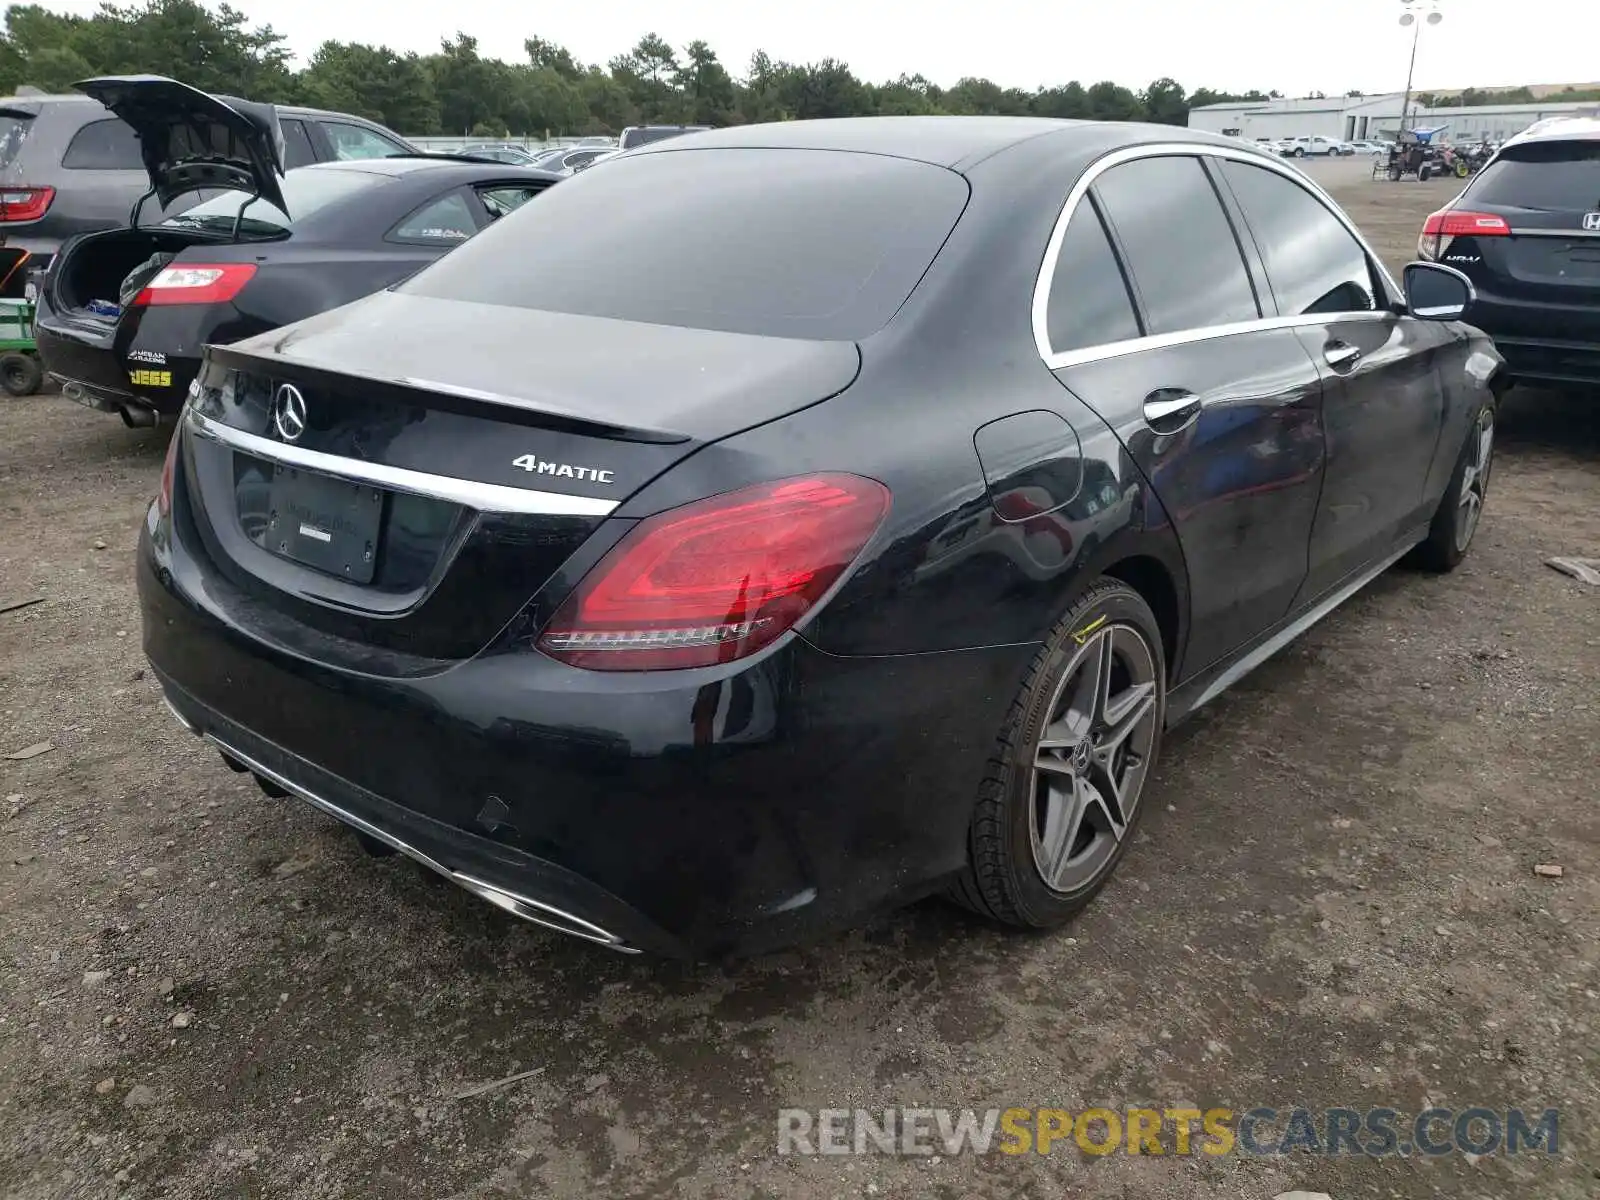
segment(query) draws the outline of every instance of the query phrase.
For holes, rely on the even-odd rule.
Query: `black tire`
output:
[[[1430,178],[1431,172],[1431,166],[1425,163],[1418,167],[1417,177],[1419,182],[1425,182]]]
[[[952,899],[979,914],[1008,925],[1038,929],[1058,928],[1084,908],[1107,880],[1131,842],[1144,807],[1139,798],[1158,762],[1166,700],[1166,667],[1159,624],[1141,595],[1115,578],[1097,580],[1061,620],[1034,661],[1001,730],[978,797],[970,826],[968,865],[949,893]],[[1042,809],[1050,808],[1044,781],[1057,777],[1036,775],[1034,767],[1043,735],[1057,705],[1069,702],[1065,684],[1082,679],[1086,658],[1108,639],[1112,650],[1105,661],[1121,662],[1119,646],[1129,651],[1131,660],[1147,654],[1150,689],[1134,710],[1147,714],[1128,724],[1133,731],[1120,746],[1143,748],[1137,756],[1130,749],[1110,750],[1110,769],[1116,772],[1117,755],[1124,755],[1122,783],[1137,771],[1136,787],[1131,788],[1119,838],[1096,822],[1111,812],[1102,788],[1093,789],[1100,807],[1084,803],[1082,822],[1069,822],[1070,835],[1056,840],[1066,848],[1058,866],[1069,869],[1077,859],[1082,877],[1063,890],[1047,882],[1040,864]],[[1142,661],[1113,670],[1113,679],[1127,685],[1117,695],[1121,700],[1144,688]],[[1094,748],[1083,754],[1085,779],[1105,780]],[[1056,761],[1075,770],[1079,754],[1059,748],[1042,752],[1065,755]]]
[[[15,396],[25,396],[35,394],[43,383],[43,371],[36,357],[23,352],[11,352],[0,356],[0,384],[8,394]]]
[[[1492,401],[1485,401],[1475,412],[1448,486],[1430,525],[1428,536],[1408,557],[1408,562],[1424,570],[1446,572],[1455,569],[1466,556],[1480,520],[1492,471],[1496,407]],[[1467,499],[1469,493],[1476,496],[1476,501]]]
[[[1401,182],[1403,172],[1402,168],[1396,166],[1389,169],[1388,178],[1393,182]]]
[[[1302,158],[1306,157],[1306,150],[1302,147],[1298,147],[1293,152],[1293,156],[1297,158]]]

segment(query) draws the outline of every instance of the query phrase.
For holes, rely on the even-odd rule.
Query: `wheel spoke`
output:
[[[1092,648],[1086,674],[1092,674],[1093,683],[1092,706],[1089,710],[1091,728],[1097,729],[1105,723],[1113,670],[1115,626],[1100,633]]]
[[[1097,774],[1096,787],[1088,790],[1094,798],[1094,803],[1103,815],[1108,829],[1114,840],[1120,842],[1128,824],[1127,805],[1120,785],[1115,776],[1115,772],[1101,769]]]
[[[1088,790],[1075,775],[1064,787],[1050,787],[1047,800],[1044,827],[1040,837],[1038,857],[1046,882],[1053,887],[1061,879],[1077,838],[1088,799]]]
[[[1102,754],[1108,756],[1120,746],[1154,708],[1156,700],[1156,684],[1151,682],[1130,686],[1108,704],[1105,729],[1101,733],[1097,749]]]
[[[1076,771],[1070,759],[1060,756],[1060,754],[1041,746],[1040,751],[1035,755],[1034,768],[1037,773],[1052,777],[1076,777]]]

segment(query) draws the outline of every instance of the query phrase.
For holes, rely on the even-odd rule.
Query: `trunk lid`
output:
[[[156,75],[105,76],[80,82],[74,86],[99,101],[136,131],[150,184],[164,210],[179,196],[204,189],[233,189],[254,193],[280,209],[286,209],[280,185],[286,153],[283,135],[274,106],[206,93],[180,82]]]
[[[187,514],[199,542],[264,635],[302,653],[380,674],[427,673],[479,652],[522,622],[535,624],[528,602],[577,553],[599,555],[627,524],[607,515],[634,491],[707,443],[832,396],[854,381],[860,359],[854,342],[815,342],[679,328],[381,292],[351,305],[227,347],[213,347],[190,406],[186,454]]]

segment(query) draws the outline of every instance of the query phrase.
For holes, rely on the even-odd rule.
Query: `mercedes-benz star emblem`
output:
[[[306,429],[307,411],[304,396],[294,384],[284,383],[277,388],[274,397],[273,421],[278,435],[286,442],[295,442]]]

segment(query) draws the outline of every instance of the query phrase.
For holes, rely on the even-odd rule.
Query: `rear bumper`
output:
[[[200,358],[139,349],[143,344],[169,345],[178,339],[160,337],[163,314],[152,320],[125,321],[100,329],[65,321],[41,302],[35,327],[35,341],[45,370],[68,390],[70,398],[110,413],[132,408],[148,410],[167,417],[180,411],[189,386],[199,370]]]
[[[1033,653],[1032,647],[870,659],[832,658],[796,637],[751,662],[647,677],[578,671],[531,652],[489,653],[424,678],[378,678],[295,658],[261,635],[276,615],[231,604],[222,585],[151,511],[140,543],[138,575],[146,653],[171,705],[183,722],[268,779],[516,915],[613,947],[689,957],[750,953],[811,938],[936,890],[964,865],[971,806],[1007,707]]]
[[[1519,380],[1600,387],[1600,342],[1584,342],[1543,339],[1495,337],[1495,345],[1506,361],[1506,373]]]

